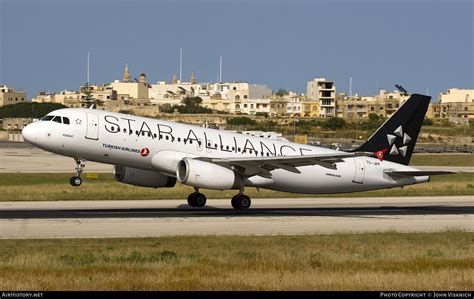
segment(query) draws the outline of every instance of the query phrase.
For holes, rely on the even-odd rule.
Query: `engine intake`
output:
[[[176,178],[164,175],[154,171],[145,170],[122,166],[116,165],[113,172],[114,174],[114,178],[119,182],[136,186],[154,188],[159,188],[174,187],[176,183]]]
[[[243,180],[241,175],[232,170],[216,164],[195,159],[185,158],[178,163],[177,174],[177,178],[179,182],[190,186],[202,188],[223,190],[230,189],[239,189],[243,184]]]

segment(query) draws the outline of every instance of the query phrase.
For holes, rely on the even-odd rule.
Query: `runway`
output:
[[[242,235],[354,233],[391,231],[408,232],[431,232],[458,229],[474,231],[474,196],[449,196],[445,197],[390,197],[368,198],[295,198],[273,199],[254,199],[251,210],[237,211],[232,209],[228,200],[209,200],[206,208],[189,208],[183,200],[117,201],[70,201],[48,202],[0,202],[0,238],[74,238],[97,237],[149,237],[179,235]]]

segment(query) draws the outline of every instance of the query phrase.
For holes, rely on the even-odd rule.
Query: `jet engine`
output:
[[[157,188],[170,187],[174,187],[176,183],[176,178],[164,175],[154,171],[144,170],[116,165],[113,172],[116,180],[122,183],[129,184],[136,186],[144,187]]]
[[[242,176],[232,170],[222,166],[208,162],[203,161],[190,158],[186,158],[179,161],[177,171],[177,178],[180,183],[196,187],[221,190],[230,189],[238,189],[242,186],[243,182]]]

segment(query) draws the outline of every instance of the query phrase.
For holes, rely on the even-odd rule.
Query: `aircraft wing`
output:
[[[350,158],[362,156],[374,156],[374,153],[364,152],[343,152],[339,153],[294,156],[264,157],[241,157],[235,158],[231,157],[227,158],[211,158],[203,157],[198,159],[228,167],[246,176],[259,175],[265,177],[271,177],[270,171],[276,169],[282,169],[294,173],[300,173],[300,171],[295,167],[311,165],[319,165],[326,168],[332,169],[336,169],[336,163],[343,162],[343,158]]]

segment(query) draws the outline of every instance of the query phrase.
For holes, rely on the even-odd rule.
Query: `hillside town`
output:
[[[394,91],[380,90],[376,95],[361,95],[341,92],[337,92],[336,83],[329,79],[321,77],[307,82],[307,89],[305,94],[284,90],[272,91],[267,85],[244,82],[228,82],[198,83],[198,79],[193,73],[188,81],[180,81],[174,73],[168,81],[149,82],[146,74],[142,73],[134,79],[127,64],[120,79],[101,85],[86,83],[74,91],[66,90],[55,92],[40,92],[29,100],[34,103],[53,103],[71,107],[88,107],[95,103],[95,108],[115,112],[124,112],[138,115],[164,118],[193,123],[225,123],[229,116],[238,115],[279,119],[286,123],[296,119],[326,118],[337,117],[349,122],[368,120],[371,113],[384,118],[390,117],[410,96],[403,88]],[[445,120],[456,125],[467,126],[474,120],[474,89],[451,88],[438,95],[429,106],[426,118],[434,120]],[[12,86],[0,85],[0,107],[29,101],[26,92],[15,90]],[[34,119],[32,118],[3,118],[3,130],[19,130]],[[185,99],[198,99],[197,104],[202,109],[187,113],[180,113],[180,107],[186,105]]]

